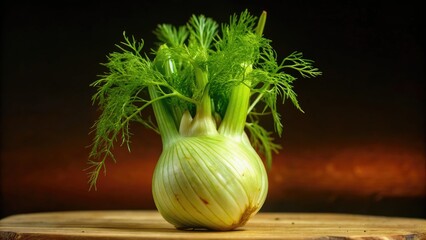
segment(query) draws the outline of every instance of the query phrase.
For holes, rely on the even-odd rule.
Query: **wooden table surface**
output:
[[[253,217],[245,226],[234,231],[218,232],[199,230],[186,231],[178,230],[168,223],[155,211],[73,211],[71,212],[51,212],[13,215],[0,220],[0,239],[136,239],[308,239],[312,240],[317,239],[370,239],[426,239],[426,220],[422,219],[381,217],[360,215],[308,213],[270,213],[262,212]]]

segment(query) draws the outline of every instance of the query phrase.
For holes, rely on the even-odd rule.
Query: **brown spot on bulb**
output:
[[[227,230],[229,230],[244,226],[254,213],[257,211],[258,208],[259,207],[250,205],[246,207],[244,211],[241,215],[238,221],[232,224],[232,226]]]
[[[201,197],[199,197],[202,202],[206,205],[210,204],[209,203],[207,200]]]

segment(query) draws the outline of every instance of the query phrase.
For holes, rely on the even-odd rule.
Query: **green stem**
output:
[[[232,90],[230,98],[225,115],[221,124],[219,128],[219,133],[226,136],[234,137],[238,138],[242,136],[244,129],[246,121],[248,107],[250,94],[250,89],[245,83],[241,83]]]
[[[219,128],[219,132],[220,134],[240,139],[243,133],[246,122],[247,115],[249,110],[250,88],[247,84],[251,84],[246,80],[245,82],[241,83],[232,90],[231,94],[225,115],[223,120]],[[258,24],[255,30],[255,34],[261,37],[265,26],[267,14],[266,11],[263,11],[259,19]],[[252,71],[252,64],[246,64],[247,68],[245,74],[244,72],[244,77]]]
[[[208,91],[207,85],[208,81],[207,73],[205,72],[201,69],[197,67],[195,70],[196,83],[198,88],[203,90],[201,100],[197,106],[197,114],[198,114],[205,117],[211,117],[212,114],[211,101]]]
[[[172,143],[180,136],[176,126],[173,118],[164,104],[164,100],[159,100],[152,103],[154,113],[158,126],[162,141],[163,147],[166,148]],[[148,88],[151,99],[156,99],[160,97],[157,89],[153,86],[149,86]]]
[[[260,38],[262,36],[263,32],[266,22],[267,12],[265,11],[263,11],[259,19],[258,24],[255,30],[256,36],[257,34]]]

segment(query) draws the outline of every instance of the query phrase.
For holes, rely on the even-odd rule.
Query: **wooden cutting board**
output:
[[[73,212],[52,212],[14,215],[0,220],[0,239],[75,239],[191,239],[319,239],[337,239],[341,240],[354,239],[411,239],[426,239],[426,220],[421,219],[380,217],[359,215],[306,213],[259,213],[255,216],[243,227],[233,231],[223,232],[217,232],[201,230],[193,231],[187,231],[177,230],[163,219],[156,211],[77,211]]]

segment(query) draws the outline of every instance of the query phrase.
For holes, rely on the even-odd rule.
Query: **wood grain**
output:
[[[426,239],[426,220],[422,219],[381,217],[375,216],[339,214],[304,213],[274,213],[260,212],[243,227],[233,231],[223,232],[217,232],[202,230],[181,231],[176,229],[168,223],[155,211],[75,211],[73,212],[54,212],[13,215],[0,220],[0,239],[10,240],[15,239],[308,239],[312,240],[337,239]]]

